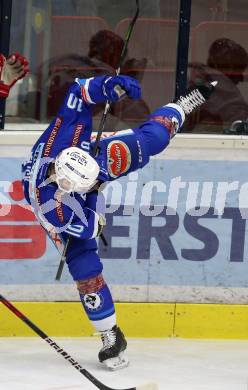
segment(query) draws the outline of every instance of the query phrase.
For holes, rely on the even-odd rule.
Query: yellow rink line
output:
[[[116,309],[118,322],[127,337],[164,337],[203,338],[242,339],[248,339],[248,305],[205,304],[145,303],[116,303]],[[95,331],[91,326],[82,308],[81,303],[73,302],[13,302],[16,307],[47,334],[51,336],[77,337],[86,336],[92,336]],[[18,336],[19,337],[36,335],[33,331],[4,306],[0,304],[0,337]]]

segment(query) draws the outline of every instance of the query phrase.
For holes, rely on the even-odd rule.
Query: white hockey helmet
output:
[[[61,191],[69,193],[74,191],[77,192],[87,192],[96,184],[98,175],[100,169],[96,161],[88,153],[77,147],[70,147],[65,149],[56,157],[55,162],[55,166],[56,182],[58,186]]]

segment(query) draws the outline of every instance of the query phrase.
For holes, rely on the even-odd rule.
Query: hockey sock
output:
[[[105,330],[112,329],[113,326],[116,325],[116,318],[114,305],[111,293],[101,274],[96,277],[92,278],[85,281],[78,281],[77,284],[82,304],[87,315],[92,324],[96,329],[96,330],[101,332]]]

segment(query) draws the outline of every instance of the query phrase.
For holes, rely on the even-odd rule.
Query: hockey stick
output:
[[[120,74],[120,70],[126,55],[128,45],[134,26],[139,14],[139,0],[136,0],[136,11],[134,16],[132,20],[131,21],[125,36],[125,41],[121,52],[119,64],[118,68],[116,69],[116,73],[117,77]],[[102,117],[101,118],[100,124],[93,150],[93,156],[96,156],[101,136],[105,128],[106,120],[108,114],[110,109],[110,102],[111,101],[107,100]],[[122,90],[119,90],[120,94],[121,94]]]
[[[45,341],[59,354],[76,369],[88,379],[92,383],[100,390],[117,390],[119,389],[112,388],[105,385],[101,382],[87,370],[84,368],[74,359],[62,348],[56,343],[45,333],[36,325],[32,322],[22,313],[10,302],[0,294],[0,301],[11,311],[28,326],[39,336]],[[122,390],[157,390],[158,388],[156,384],[149,384],[125,389]]]
[[[62,253],[60,261],[56,275],[55,280],[59,281],[61,277],[65,262],[66,262],[66,256],[67,250],[71,240],[71,238],[70,236],[67,240],[65,245],[63,249],[63,253]]]
[[[120,75],[120,70],[126,55],[128,45],[134,26],[139,14],[139,0],[136,0],[136,11],[134,16],[130,23],[129,27],[126,33],[125,40],[121,53],[120,58],[119,65],[116,71],[116,75]],[[96,156],[101,136],[105,128],[106,119],[110,109],[110,103],[107,99],[102,117],[100,123],[99,128],[95,142],[93,150],[93,156]],[[70,245],[71,237],[69,237],[66,242],[60,261],[56,275],[55,280],[59,281],[61,277],[65,262],[66,262],[66,256],[69,245]],[[105,246],[107,246],[107,242],[103,234],[99,235]],[[117,93],[121,94],[123,92],[121,88],[118,88]]]

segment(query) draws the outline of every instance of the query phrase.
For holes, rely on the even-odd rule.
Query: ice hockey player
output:
[[[86,79],[75,78],[56,117],[40,137],[33,147],[30,161],[23,165],[23,182],[26,199],[31,204],[38,219],[61,251],[70,235],[70,243],[67,250],[66,260],[70,272],[76,284],[87,316],[101,336],[103,346],[99,353],[99,360],[112,369],[124,367],[128,364],[128,359],[123,353],[127,345],[124,335],[117,325],[115,311],[112,296],[102,273],[103,267],[98,255],[96,238],[101,233],[105,223],[104,216],[104,198],[98,188],[104,182],[113,180],[145,166],[149,161],[150,156],[156,155],[166,148],[171,138],[182,126],[186,114],[205,101],[213,86],[195,90],[175,103],[168,104],[154,111],[146,121],[136,128],[121,132],[113,136],[101,140],[96,158],[92,157],[93,142],[91,142],[92,118],[91,109],[92,105],[106,101],[116,102],[125,93],[129,98],[138,99],[141,95],[140,86],[135,79],[123,75],[111,77],[103,76]]]
[[[7,58],[2,54],[0,54],[0,98],[7,98],[10,90],[18,80],[23,78],[27,74],[29,70],[28,68],[29,64],[27,59],[18,53],[13,53]]]

